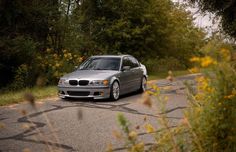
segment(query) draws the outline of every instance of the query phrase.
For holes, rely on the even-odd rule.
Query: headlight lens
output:
[[[95,86],[108,86],[109,85],[109,81],[107,80],[94,80],[90,82],[90,85]]]
[[[65,81],[65,79],[60,79],[58,83],[58,85],[64,85]]]

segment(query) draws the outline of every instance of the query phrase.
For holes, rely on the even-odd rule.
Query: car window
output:
[[[139,67],[139,64],[137,60],[133,57],[128,57],[131,63],[131,67],[134,68]]]
[[[90,58],[89,60],[85,61],[86,62],[82,64],[82,68],[79,70],[119,70],[120,64],[120,58],[116,58],[104,57],[97,57],[95,58]]]
[[[133,67],[132,66],[132,64],[129,58],[128,57],[124,57],[123,60],[123,62],[122,67],[127,66]]]
[[[130,56],[131,57],[125,57],[123,58],[123,62],[122,67],[126,66],[130,66],[132,68],[139,67],[139,63],[135,58]]]

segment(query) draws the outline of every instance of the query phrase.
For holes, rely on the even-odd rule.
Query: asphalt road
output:
[[[157,110],[160,105],[161,104],[153,99],[153,104],[152,108],[145,106],[141,103],[142,99],[142,95],[133,93],[122,97],[119,101],[113,102],[106,100],[92,101],[94,100],[78,100],[66,101],[56,98],[37,102],[35,110],[30,104],[25,103],[8,106],[0,107],[0,122],[2,127],[0,129],[0,151],[8,152],[19,152],[28,150],[33,152],[52,151],[63,151],[94,152],[106,151],[107,145],[112,144],[113,151],[124,151],[124,141],[114,137],[114,131],[121,131],[117,121],[117,113],[123,113],[131,123],[131,128],[138,132],[139,139],[144,141],[147,145],[152,143],[153,141],[152,137],[146,133],[143,124],[150,123],[157,129],[159,126],[156,120],[162,114]],[[173,126],[182,119],[182,111],[186,108],[187,104],[186,96],[183,81],[188,80],[193,80],[195,76],[178,77],[174,82],[171,83],[166,80],[161,80],[156,83],[161,89],[161,96],[167,96],[168,100],[165,113],[166,113]],[[140,129],[136,129],[134,128],[140,124]],[[146,117],[147,121],[143,122]]]

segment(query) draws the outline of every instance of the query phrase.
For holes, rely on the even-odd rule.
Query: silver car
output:
[[[139,62],[133,56],[129,55],[104,55],[100,56],[93,56],[89,58],[84,62],[80,66],[77,70],[64,76],[60,78],[58,85],[58,90],[59,97],[64,98],[70,97],[75,98],[87,98],[102,99],[109,98],[113,100],[118,100],[121,95],[132,92],[137,91],[143,92],[146,88],[147,77],[147,72],[146,67]]]

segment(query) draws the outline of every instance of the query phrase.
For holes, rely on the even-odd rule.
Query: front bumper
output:
[[[72,98],[88,98],[101,99],[105,99],[110,97],[110,88],[108,87],[72,87],[58,86],[58,96],[61,98],[71,97]]]

